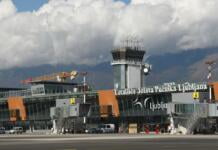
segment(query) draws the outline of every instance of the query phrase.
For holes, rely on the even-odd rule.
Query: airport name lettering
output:
[[[159,102],[161,103],[157,102],[156,104],[150,101],[152,101],[152,98],[150,97],[147,98],[145,98],[144,101],[139,101],[139,100],[137,97],[136,100],[133,101],[133,105],[136,107],[140,107],[142,109],[147,109],[147,106],[149,106],[149,109],[153,111],[158,110],[162,109],[161,110],[167,109],[167,103]],[[148,104],[150,105],[147,105]]]
[[[162,109],[161,110],[167,109],[167,103],[166,103],[160,102],[162,103],[158,103],[156,104],[150,103],[150,109],[153,111],[158,110]]]
[[[163,85],[159,86],[147,87],[141,88],[127,89],[119,90],[115,90],[115,95],[130,95],[143,94],[158,93],[175,92],[186,92],[191,91],[206,90],[208,88],[206,83],[199,84],[195,83],[191,83],[187,82],[182,84],[175,84],[174,82],[172,83],[164,83]]]

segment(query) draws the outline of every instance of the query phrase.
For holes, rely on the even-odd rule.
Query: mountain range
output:
[[[145,60],[152,65],[152,70],[150,74],[145,78],[145,85],[151,85],[160,84],[164,82],[177,82],[177,83],[189,81],[190,82],[202,82],[207,81],[207,77],[208,71],[205,62],[211,60],[216,60],[218,63],[218,48],[209,48],[205,49],[197,49],[182,51],[175,53],[167,53],[156,55],[152,55]],[[68,71],[76,70],[80,72],[88,72],[87,80],[90,85],[95,89],[109,89],[113,88],[113,73],[112,68],[109,61],[92,66],[86,65],[77,65],[73,64],[63,65],[44,65],[25,68],[23,67],[19,67],[2,70],[0,72],[0,87],[27,87],[19,82],[28,78],[38,76],[45,75],[57,72]],[[212,80],[218,80],[218,64],[214,64],[213,69]],[[81,82],[83,78],[78,77],[75,82]]]

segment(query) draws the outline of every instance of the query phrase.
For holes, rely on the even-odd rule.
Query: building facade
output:
[[[95,127],[100,124],[114,124],[116,128],[116,132],[130,132],[130,129],[134,128],[134,132],[144,132],[148,129],[153,130],[158,127],[162,132],[169,132],[169,127],[171,132],[180,132],[189,133],[203,129],[217,129],[218,117],[218,82],[209,83],[164,83],[161,85],[152,86],[144,85],[144,76],[149,73],[151,66],[143,62],[145,51],[135,47],[123,47],[112,51],[113,60],[112,64],[114,72],[114,89],[96,91],[90,90],[86,84],[80,84],[64,82],[41,81],[31,82],[30,88],[26,89],[14,89],[2,88],[0,91],[0,126],[4,126],[7,129],[17,126],[21,126],[26,129],[32,130],[43,129],[55,130],[59,134],[63,128],[70,130],[74,133],[77,132],[84,132],[85,128]],[[176,130],[181,129],[182,131]]]

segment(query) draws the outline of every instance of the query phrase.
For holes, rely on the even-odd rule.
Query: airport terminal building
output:
[[[175,132],[181,127],[186,129],[186,133],[191,133],[195,130],[210,128],[217,129],[218,115],[218,82],[208,83],[164,83],[161,85],[152,86],[144,85],[144,79],[151,69],[149,64],[143,63],[143,59],[145,52],[137,47],[125,47],[112,50],[113,59],[112,64],[114,71],[114,89],[94,91],[89,89],[87,84],[81,83],[62,82],[52,81],[43,81],[31,82],[30,88],[26,89],[20,89],[0,88],[0,125],[8,129],[18,125],[28,130],[56,129],[59,133],[63,128],[71,130],[75,133],[84,131],[84,129],[102,124],[115,124],[116,128],[116,132],[134,133],[135,132],[145,132],[146,128],[153,130],[157,125],[162,132],[169,132],[169,128]]]

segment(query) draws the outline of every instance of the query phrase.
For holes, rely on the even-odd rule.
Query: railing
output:
[[[51,93],[47,93],[44,95],[33,95],[31,91],[31,89],[27,89],[27,90],[9,91],[5,92],[0,92],[0,99],[5,99],[9,97],[20,97],[18,96],[25,97],[32,97],[30,96],[38,97],[42,97],[46,95],[49,96],[61,95],[59,94],[64,95],[68,95],[72,94],[79,95],[85,94],[82,92],[72,92],[74,91],[70,92],[69,91],[67,92],[61,92]],[[89,95],[95,94],[98,92],[94,91],[87,91],[86,94]]]
[[[207,117],[208,113],[208,104],[194,104],[194,111],[188,119],[187,118],[186,124],[187,134],[191,134],[195,128],[198,124],[201,118],[203,118]]]
[[[206,118],[208,115],[208,104],[206,103],[197,103],[193,104],[175,104],[174,106],[175,110],[175,114],[176,114],[173,118],[175,119],[178,125],[184,127],[186,129],[185,134],[189,134],[193,133],[194,129],[199,125],[200,121],[202,118]]]
[[[15,96],[31,96],[32,94],[30,89],[26,89],[28,90],[18,90],[14,91],[0,92],[0,98],[5,98]]]
[[[208,108],[208,104],[194,104],[194,111],[188,119],[186,123],[187,134],[191,134],[199,122],[201,118],[203,118],[207,117]]]
[[[57,131],[58,135],[60,133],[62,133],[62,129],[64,126],[65,119],[64,116],[64,109],[62,108],[56,108],[57,122]]]
[[[136,61],[138,60],[115,60],[110,62],[112,63],[110,64],[127,64],[125,63],[132,64],[142,65],[145,64],[140,61],[141,60]]]

